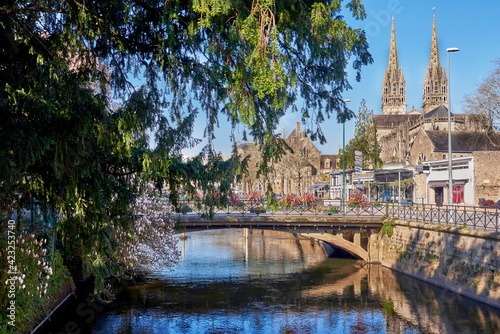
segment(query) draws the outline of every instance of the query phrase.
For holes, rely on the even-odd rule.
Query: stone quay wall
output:
[[[386,227],[378,234],[372,235],[370,239],[370,256],[372,262],[379,262],[384,266],[422,280],[496,307],[500,308],[500,233],[483,231],[432,224],[393,220],[386,220]]]

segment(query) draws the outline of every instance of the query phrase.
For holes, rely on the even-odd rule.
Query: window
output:
[[[418,161],[420,165],[421,164],[426,161],[426,157],[424,153],[420,153],[418,157]]]

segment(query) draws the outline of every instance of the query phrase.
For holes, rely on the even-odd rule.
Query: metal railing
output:
[[[238,215],[243,216],[247,215],[268,216],[306,216],[329,217],[342,217],[346,216],[353,217],[368,217],[366,218],[381,217],[387,214],[387,207],[383,205],[373,206],[369,204],[363,207],[357,206],[346,206],[343,211],[341,206],[334,209],[330,206],[325,206],[323,200],[318,200],[311,204],[292,204],[288,206],[271,205],[267,205],[265,200],[261,201],[254,201],[242,200],[237,203],[231,203],[225,206],[217,205],[210,207],[206,206],[202,201],[186,200],[180,201],[178,207],[169,206],[170,213],[180,215],[208,215],[211,209],[213,215]]]
[[[373,206],[369,204],[363,207],[357,206],[345,206],[344,210],[341,206],[332,211],[325,206],[323,200],[319,200],[312,204],[293,204],[289,206],[267,205],[265,201],[254,201],[242,200],[237,203],[229,204],[225,206],[215,206],[211,207],[213,215],[230,215],[243,216],[247,215],[266,216],[303,216],[326,217],[358,217],[375,218],[385,216],[398,219],[459,227],[488,230],[498,232],[500,228],[500,210],[495,208],[487,208],[474,206],[458,205],[450,206],[444,205],[440,206],[428,204],[409,204],[385,203],[381,205]],[[183,215],[193,215],[208,216],[211,209],[199,201],[185,200],[180,202],[180,209],[169,206],[172,214]]]
[[[405,220],[424,222],[441,225],[449,225],[457,227],[463,227],[494,231],[499,232],[500,226],[499,209],[495,208],[490,208],[462,205],[455,205],[451,206],[445,205],[440,206],[425,204],[418,204],[399,206],[395,204],[388,205],[387,216]]]

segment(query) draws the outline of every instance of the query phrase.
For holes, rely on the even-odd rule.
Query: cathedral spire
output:
[[[392,21],[391,38],[389,56],[388,66],[384,74],[382,93],[382,115],[393,114],[406,114],[406,91],[403,71],[399,66],[398,54],[397,49],[395,28],[394,17],[392,17]]]
[[[439,51],[437,35],[435,13],[433,16],[432,41],[431,42],[430,58],[429,61],[429,67],[437,68],[441,68],[440,62]]]
[[[447,107],[448,104],[447,97],[448,84],[446,74],[444,67],[441,67],[440,60],[436,24],[435,13],[433,16],[433,22],[431,46],[429,64],[426,70],[423,85],[423,112],[426,113],[438,107],[443,104]]]
[[[388,68],[395,67],[393,68],[399,69],[399,64],[397,48],[396,39],[394,16],[392,18],[392,24],[391,37],[390,48],[389,59]]]

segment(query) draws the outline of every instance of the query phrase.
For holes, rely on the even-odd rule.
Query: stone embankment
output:
[[[378,234],[372,235],[369,249],[372,262],[379,262],[384,266],[436,285],[453,291],[496,307],[500,308],[500,233],[447,226],[404,221],[393,220],[385,222],[386,227]]]

